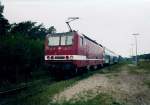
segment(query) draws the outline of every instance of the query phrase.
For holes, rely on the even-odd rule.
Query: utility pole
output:
[[[131,44],[131,61],[133,61],[133,54],[134,56],[133,52],[133,48],[134,44]]]
[[[135,37],[135,42],[136,52],[136,56],[135,61],[136,67],[138,65],[138,61],[137,50],[137,36],[140,34],[138,33],[133,33],[135,34],[131,34]]]

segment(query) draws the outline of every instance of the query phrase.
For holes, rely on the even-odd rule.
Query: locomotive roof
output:
[[[48,34],[48,36],[51,35],[65,35],[63,34],[67,35],[69,35],[74,32],[63,32],[61,33],[56,33]]]
[[[94,40],[93,40],[85,35],[83,33],[83,36],[87,39],[100,46],[103,47],[102,45],[98,43]]]
[[[70,32],[66,32],[58,33],[48,34],[48,36],[53,35],[69,35],[74,32],[75,32],[77,31],[74,31]],[[102,45],[98,43],[94,40],[93,40],[85,35],[83,34],[82,34],[84,38],[85,38],[100,46],[103,47]]]
[[[117,55],[119,55],[109,49],[105,47],[104,46],[105,50],[106,50],[113,54]]]

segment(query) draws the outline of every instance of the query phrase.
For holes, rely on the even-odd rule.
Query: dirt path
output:
[[[116,100],[120,101],[121,100],[129,104],[136,105],[150,105],[150,90],[143,84],[144,78],[145,80],[145,75],[141,75],[133,74],[129,73],[128,70],[127,66],[124,66],[119,69],[122,69],[121,72],[116,73],[100,74],[95,74],[86,79],[80,81],[76,84],[71,87],[68,88],[62,92],[54,96],[54,101],[58,101],[57,102],[64,100],[76,99],[80,99],[83,96],[87,97],[87,99],[95,96],[100,93],[107,93],[111,95],[116,98]],[[86,95],[89,93],[90,91],[90,95]],[[150,76],[149,74],[148,76]]]
[[[108,87],[109,83],[108,85],[108,79],[103,75],[96,74],[84,80],[79,81],[77,84],[71,87],[70,87],[64,91],[60,93],[55,95],[54,98],[57,100],[61,100],[65,98],[67,100],[68,100],[76,96],[76,95],[81,93],[82,92],[89,91],[87,90],[92,90],[96,88],[101,86],[104,87],[102,86]]]

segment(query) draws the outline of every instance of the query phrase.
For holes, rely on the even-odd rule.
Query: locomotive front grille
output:
[[[55,59],[65,59],[65,56],[55,56]]]

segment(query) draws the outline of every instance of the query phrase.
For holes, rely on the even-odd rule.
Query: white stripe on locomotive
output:
[[[45,58],[45,60],[98,60],[103,61],[105,59],[88,59],[86,56],[82,55],[46,55]],[[55,59],[58,57],[63,57],[63,59]],[[68,56],[68,59],[65,57]],[[53,59],[50,58],[53,57]]]

